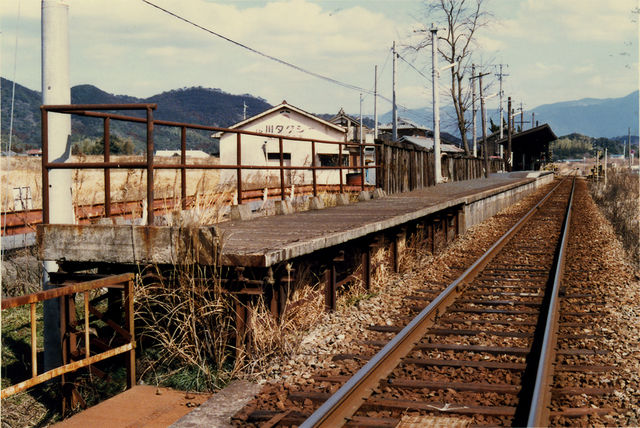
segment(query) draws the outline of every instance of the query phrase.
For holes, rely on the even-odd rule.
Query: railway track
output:
[[[572,272],[572,281],[562,281],[567,245],[570,238],[570,208],[575,180],[564,180],[484,254],[469,267],[458,267],[458,273],[441,293],[428,289],[407,298],[406,317],[393,325],[370,326],[378,338],[360,343],[355,353],[334,355],[333,359],[341,368],[313,376],[313,387],[289,387],[287,398],[278,404],[262,398],[251,411],[245,412],[236,422],[266,427],[296,425],[305,426],[421,426],[439,423],[443,426],[491,425],[536,426],[571,423],[575,418],[608,413],[605,396],[615,391],[597,380],[614,367],[598,363],[598,357],[606,353],[595,345],[601,333],[591,328],[592,317],[597,316],[598,299],[579,286],[580,276]]]

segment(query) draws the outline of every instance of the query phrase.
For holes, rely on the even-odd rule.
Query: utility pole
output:
[[[531,128],[534,128],[535,126],[535,112],[532,112],[532,123]]]
[[[485,178],[488,178],[489,172],[489,163],[487,143],[486,132],[486,122],[484,102],[483,92],[482,77],[486,74],[480,73],[478,77],[479,79],[479,90],[481,106],[482,135],[483,141],[483,150],[484,160],[485,174]]]
[[[524,130],[523,125],[524,127],[524,114],[523,105],[521,101],[520,106],[520,122],[521,127],[520,128],[520,132],[523,132]]]
[[[472,90],[472,131],[473,139],[472,137],[473,145],[473,156],[477,158],[477,148],[476,125],[476,114],[477,112],[475,106],[475,77],[476,79],[475,72],[475,64],[472,64],[472,74],[471,78]]]
[[[363,122],[362,111],[362,107],[363,97],[361,92],[360,94],[360,114],[359,119],[360,123],[359,124],[359,141],[361,145],[363,142]]]
[[[243,100],[243,120],[246,120],[247,110],[247,106],[245,102]]]
[[[511,97],[508,97],[508,125],[507,132],[508,130],[507,158],[506,162],[507,164],[507,171],[512,171],[512,118],[511,109],[512,111]]]
[[[59,0],[41,0],[42,74],[42,104],[47,105],[57,104],[70,105],[69,67],[68,5]],[[50,170],[49,175],[49,188],[42,191],[49,193],[49,201],[56,201],[50,205],[49,224],[74,224],[74,215],[72,201],[72,175],[70,170]],[[57,299],[45,301],[43,308],[44,330],[44,369],[49,370],[61,365],[60,309]],[[65,114],[48,114],[48,151],[43,154],[43,162],[55,161],[63,162],[69,159],[71,125],[70,116]],[[59,270],[56,261],[44,261],[42,281],[43,290],[54,288],[49,281],[49,274]]]
[[[440,134],[439,99],[438,80],[439,74],[437,57],[438,53],[438,42],[437,29],[433,23],[430,30],[432,37],[432,79],[433,101],[433,121],[434,143],[434,172],[435,184],[441,183],[441,167],[440,144]]]
[[[500,98],[499,103],[500,103],[499,107],[500,123],[500,139],[504,138],[503,137],[503,98],[502,100],[503,94],[503,77],[505,77],[509,76],[508,74],[504,74],[503,71],[503,64],[500,64],[500,71],[498,75],[499,81],[499,92]]]
[[[377,65],[375,65],[374,70],[374,140],[378,138],[378,126],[377,105],[377,80],[378,82],[377,73],[377,69],[378,69]]]
[[[397,141],[398,137],[397,132],[397,116],[396,93],[397,65],[396,56],[395,42],[394,40],[392,48],[393,59],[392,63],[393,65],[392,70],[392,141]]]

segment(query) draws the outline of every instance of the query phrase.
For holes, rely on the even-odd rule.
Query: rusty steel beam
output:
[[[443,313],[446,308],[451,305],[462,292],[463,287],[475,278],[537,211],[564,181],[557,185],[544,197],[460,276],[449,285],[405,327],[374,356],[334,394],[313,413],[300,427],[302,428],[343,426],[352,415],[357,411],[381,380],[390,374],[404,357],[413,349],[415,345],[426,333],[433,324],[437,315]]]
[[[111,196],[110,191],[111,187],[110,174],[110,169],[104,167],[104,192],[105,216],[110,218],[111,214]],[[104,118],[103,124],[104,130],[104,162],[106,163],[110,162],[110,118],[106,117],[108,118]]]
[[[6,298],[2,299],[1,306],[2,310],[33,303],[35,303],[50,299],[91,290],[98,288],[107,288],[114,285],[128,282],[133,280],[135,274],[129,273],[118,275],[60,287],[34,293],[27,295],[10,298]]]

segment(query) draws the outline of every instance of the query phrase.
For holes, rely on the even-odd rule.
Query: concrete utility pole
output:
[[[68,13],[68,5],[59,0],[41,0],[42,72],[42,101],[43,105],[60,104],[70,104],[69,66]],[[49,192],[50,207],[49,222],[53,224],[74,224],[74,216],[72,202],[72,175],[70,170],[51,170],[49,174],[49,188],[42,191]],[[61,365],[61,345],[59,332],[60,320],[59,304],[56,299],[45,301],[43,309],[44,327],[44,369],[49,370]],[[54,161],[63,162],[69,159],[71,151],[70,144],[71,121],[69,115],[50,113],[48,120],[48,153],[43,161]],[[53,288],[49,282],[49,273],[59,271],[56,261],[44,261],[42,281],[44,290]]]
[[[247,106],[245,102],[243,100],[243,120],[246,120],[247,112]]]
[[[475,78],[476,80],[475,71],[475,64],[472,64],[472,74],[471,78],[472,90],[472,130],[473,152],[473,156],[477,158],[477,147],[476,118],[475,97],[476,97],[475,90]]]
[[[392,48],[393,59],[392,64],[392,100],[392,141],[397,141],[398,137],[397,132],[397,116],[396,93],[397,65],[396,56],[395,42],[394,40]]]
[[[378,138],[378,125],[377,104],[377,85],[378,81],[377,74],[377,65],[375,65],[374,70],[374,140]]]
[[[360,101],[359,126],[359,141],[361,145],[363,142],[363,122],[362,111],[362,107],[363,97],[361,92],[360,95]]]
[[[520,128],[520,132],[523,132],[524,130],[523,125],[524,127],[524,114],[523,105],[521,101],[520,106],[520,122],[521,127]]]
[[[500,133],[500,139],[504,138],[503,137],[503,103],[502,99],[503,95],[503,77],[505,77],[509,76],[508,74],[504,74],[503,71],[503,65],[505,64],[500,64],[500,71],[498,75],[499,81],[499,92],[500,98],[499,103],[500,103],[499,107]]]
[[[434,171],[435,185],[441,182],[441,161],[440,138],[439,96],[438,83],[439,74],[438,65],[438,42],[437,29],[433,23],[430,30],[432,37],[432,80],[433,102],[433,121],[434,143]]]
[[[512,153],[512,117],[511,112],[512,108],[511,101],[511,97],[508,97],[508,127],[507,129],[508,133],[507,154],[506,158],[507,167],[507,171],[512,171],[512,158],[513,160]]]
[[[481,72],[478,77],[479,79],[479,90],[481,106],[482,135],[483,141],[483,150],[484,160],[485,174],[485,178],[488,178],[489,172],[489,163],[487,142],[486,133],[486,122],[484,102],[482,79],[483,75]]]

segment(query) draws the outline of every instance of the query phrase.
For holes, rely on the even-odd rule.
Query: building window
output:
[[[279,161],[280,159],[280,153],[278,152],[271,152],[267,154],[268,161],[269,160],[275,160]],[[283,153],[283,160],[291,160],[291,153]]]
[[[339,166],[339,154],[317,154],[320,162],[320,166]],[[348,156],[342,155],[342,166],[348,166]]]

